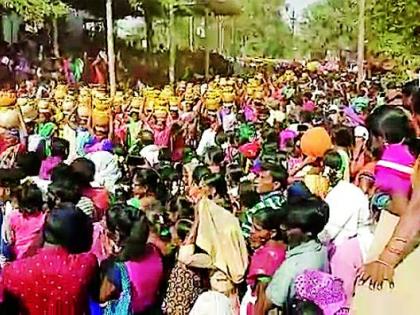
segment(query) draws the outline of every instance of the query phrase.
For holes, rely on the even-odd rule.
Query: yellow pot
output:
[[[2,108],[0,111],[0,127],[6,129],[19,128],[20,125],[19,120],[19,114],[17,109],[13,108]]]

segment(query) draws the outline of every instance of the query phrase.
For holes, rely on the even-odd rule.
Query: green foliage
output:
[[[290,30],[282,18],[280,13],[284,6],[284,0],[247,0],[242,2],[243,8],[242,14],[236,18],[236,31],[237,37],[235,41],[240,47],[241,52],[245,55],[259,57],[264,56],[276,58],[283,57],[292,49],[292,35]]]
[[[400,64],[412,66],[420,64],[420,12],[418,6],[418,0],[367,0],[366,17],[366,29],[367,51],[369,55],[389,57],[397,60]],[[357,44],[359,0],[325,0],[309,7],[305,15],[305,22],[302,26],[301,31],[302,41],[307,45],[303,46],[306,51],[316,52],[330,50],[350,49],[355,52]]]
[[[301,34],[302,44],[301,49],[306,53],[310,52],[316,54],[324,53],[328,50],[355,50],[357,41],[357,26],[358,12],[357,1],[351,0],[327,0],[315,4],[309,7],[305,14],[304,22],[301,26]]]
[[[413,65],[420,65],[420,13],[418,0],[390,0],[384,1],[376,0],[372,0],[368,9],[369,24],[371,31],[368,48],[373,53],[380,54],[394,58],[403,63],[410,63]]]
[[[62,2],[58,0],[0,0],[0,6],[8,10],[14,11],[26,20],[38,21],[42,21],[45,17],[59,17],[63,15],[67,12],[68,7]]]

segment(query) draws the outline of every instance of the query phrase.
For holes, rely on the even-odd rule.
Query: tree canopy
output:
[[[0,0],[0,4],[4,9],[16,12],[19,15],[26,20],[41,21],[47,17],[58,17],[63,15],[67,12],[68,8],[64,3],[59,0]]]
[[[418,7],[418,0],[371,0],[367,2],[366,15],[366,47],[368,55],[394,58],[402,63],[420,64],[420,11]],[[301,32],[303,42],[307,44],[306,49],[313,51],[320,51],[343,49],[349,48],[354,51],[357,44],[358,18],[358,0],[324,0],[309,7],[305,14],[305,20]]]
[[[241,47],[242,53],[251,56],[264,56],[276,58],[285,56],[292,49],[292,36],[291,31],[282,18],[281,12],[284,7],[284,0],[267,0],[263,1],[251,0],[242,1],[243,6],[243,10],[241,15],[237,17],[235,30],[238,40],[236,41]]]

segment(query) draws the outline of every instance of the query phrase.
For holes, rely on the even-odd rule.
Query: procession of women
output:
[[[8,69],[2,68],[0,100],[0,196],[1,218],[0,265],[0,314],[42,315],[125,314],[204,315],[321,314],[330,315],[418,314],[420,203],[418,155],[420,151],[420,95],[418,79],[403,83],[387,82],[381,73],[357,83],[357,74],[349,68],[326,61],[290,62],[245,75],[217,76],[158,87],[141,84],[118,91],[111,98],[105,78],[93,84],[83,83],[81,69],[77,80],[66,80],[70,72],[63,70],[63,80],[40,81],[27,79],[16,82]]]

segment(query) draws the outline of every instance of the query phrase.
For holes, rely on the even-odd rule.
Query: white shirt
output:
[[[210,128],[204,131],[201,138],[196,152],[197,152],[198,156],[203,156],[208,148],[215,145],[216,132],[212,129]]]
[[[337,245],[350,238],[356,236],[358,238],[364,259],[365,259],[373,238],[373,234],[371,229],[372,225],[372,221],[370,213],[368,197],[355,185],[345,181],[341,181],[329,192],[325,200],[328,204],[330,208],[330,214],[328,223],[321,234],[328,235],[330,239],[334,239],[334,243]]]

